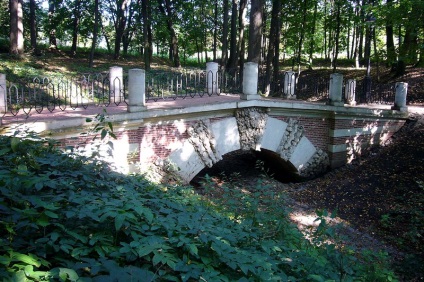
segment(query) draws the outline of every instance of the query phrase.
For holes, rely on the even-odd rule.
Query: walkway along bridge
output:
[[[190,99],[148,99],[149,92],[154,88],[143,69],[132,69],[128,71],[127,94],[113,82],[123,82],[123,78],[109,77],[107,84],[108,102],[114,96],[115,105],[107,108],[108,119],[113,125],[117,140],[111,140],[114,144],[113,158],[126,172],[135,171],[139,169],[153,171],[162,177],[176,176],[187,182],[194,178],[203,168],[212,166],[222,159],[224,155],[237,150],[252,150],[261,152],[278,160],[281,165],[281,174],[288,170],[304,177],[312,177],[330,168],[335,168],[351,161],[369,147],[382,143],[403,126],[407,118],[406,96],[407,86],[404,82],[397,85],[394,105],[355,105],[352,93],[347,92],[341,74],[331,74],[329,85],[329,98],[327,103],[307,102],[296,100],[294,95],[287,95],[286,99],[265,97],[258,94],[258,65],[253,63],[246,63],[243,72],[241,94],[222,94],[219,85],[221,81],[217,65],[209,65],[201,86],[203,95],[197,93]],[[99,102],[98,107],[69,107],[60,111],[47,111],[31,114],[23,108],[15,108],[17,114],[7,115],[10,110],[13,91],[20,93],[13,85],[7,85],[4,76],[0,78],[0,107],[3,113],[2,122],[2,134],[9,134],[19,128],[28,128],[43,135],[48,135],[60,141],[63,146],[75,146],[92,139],[81,135],[91,124],[86,122],[86,118],[102,113],[105,105]],[[75,105],[85,100],[76,93],[75,97],[65,98]]]

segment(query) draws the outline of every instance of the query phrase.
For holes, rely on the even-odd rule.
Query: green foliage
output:
[[[24,137],[12,136],[0,136],[0,231],[3,236],[0,240],[0,280],[54,281],[231,281],[329,281],[369,281],[366,276],[370,270],[364,268],[350,252],[341,252],[330,245],[310,244],[289,221],[282,196],[274,192],[263,182],[259,182],[253,192],[236,185],[236,175],[231,178],[230,185],[222,187],[222,197],[208,200],[206,196],[214,191],[211,181],[205,181],[205,196],[198,195],[191,187],[153,185],[140,176],[126,176],[114,172],[102,161],[89,162],[89,158],[65,154],[57,149],[55,142],[30,135]],[[113,130],[102,116],[98,116],[101,122],[93,129],[103,137],[103,130]],[[333,262],[342,260],[345,266],[341,267]],[[370,260],[366,262],[370,269],[373,265]]]

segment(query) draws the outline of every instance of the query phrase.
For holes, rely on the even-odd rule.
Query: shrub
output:
[[[190,187],[155,185],[140,176],[126,176],[113,172],[106,163],[86,157],[60,152],[53,141],[33,136],[22,138],[15,136],[0,136],[0,231],[3,236],[0,240],[0,280],[122,281],[264,281],[268,280],[287,281],[322,281],[330,279],[340,281],[366,281],[367,269],[362,268],[353,255],[341,252],[330,245],[317,246],[304,239],[301,234],[287,219],[283,200],[260,181],[254,191],[246,193],[241,189],[235,190],[233,185],[225,188],[221,200],[212,201],[197,193]],[[342,254],[344,259],[342,269],[338,259]],[[205,181],[205,190],[212,185]]]

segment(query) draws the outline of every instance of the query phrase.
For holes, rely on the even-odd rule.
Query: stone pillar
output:
[[[253,62],[246,62],[248,63],[244,63],[243,76],[243,92],[241,95],[241,99],[246,100],[251,100],[260,99],[260,95],[258,93],[258,64]]]
[[[356,80],[354,79],[348,79],[345,85],[345,99],[346,103],[353,106],[354,105],[356,105],[355,95],[356,89]]]
[[[137,112],[146,110],[145,99],[145,70],[141,69],[130,69],[128,72],[128,103],[127,112]]]
[[[220,93],[218,81],[218,63],[213,62],[209,62],[207,64],[206,62],[206,67],[207,87],[207,91],[208,95],[218,94]]]
[[[333,106],[344,106],[344,104],[342,101],[342,93],[343,75],[338,73],[334,73],[330,75],[329,96],[329,104]]]
[[[6,75],[0,73],[0,114],[7,112],[7,92],[6,79]]]
[[[110,67],[109,71],[110,89],[110,98],[111,102],[120,102],[121,90],[123,91],[123,71],[122,67],[115,66],[111,67]]]
[[[296,99],[295,91],[296,81],[296,77],[295,72],[291,71],[287,71],[284,75],[284,83],[283,92],[287,99]]]
[[[408,83],[401,82],[397,82],[395,85],[395,91],[396,89],[394,106],[392,106],[392,110],[397,110],[403,112],[407,112],[408,109],[406,105],[406,101],[407,93]]]

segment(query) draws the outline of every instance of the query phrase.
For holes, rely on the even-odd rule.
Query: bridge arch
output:
[[[297,174],[302,177],[312,177],[326,170],[329,165],[328,155],[322,150],[316,148],[304,134],[303,126],[295,119],[290,119],[286,122],[270,116],[261,108],[243,108],[236,111],[235,117],[228,117],[216,119],[205,119],[199,121],[187,130],[189,138],[178,148],[169,155],[168,160],[173,166],[175,172],[184,182],[189,183],[204,167],[211,167],[222,159],[225,154],[239,150],[269,151],[274,153],[289,165],[293,167]]]

